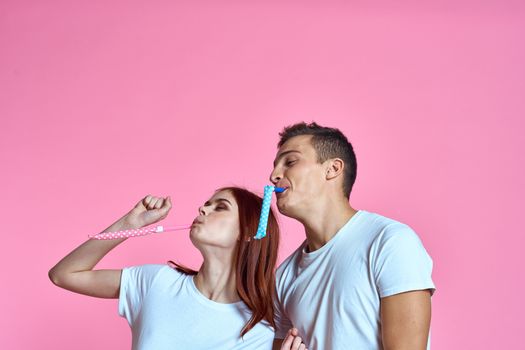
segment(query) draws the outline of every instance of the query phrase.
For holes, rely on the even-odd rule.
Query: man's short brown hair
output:
[[[344,170],[343,191],[346,198],[349,198],[352,189],[357,175],[357,163],[355,154],[351,144],[343,133],[339,129],[326,127],[321,126],[314,122],[308,124],[303,122],[285,127],[279,134],[280,138],[278,145],[279,148],[290,139],[296,136],[307,135],[312,135],[311,142],[313,147],[316,151],[318,158],[318,162],[322,163],[329,159],[340,158],[344,163]]]

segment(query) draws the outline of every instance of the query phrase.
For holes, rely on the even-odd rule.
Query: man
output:
[[[408,226],[377,214],[355,209],[348,202],[356,176],[357,165],[353,147],[338,129],[323,127],[315,123],[301,123],[284,128],[281,137],[270,180],[274,185],[286,188],[284,192],[277,195],[277,207],[282,214],[300,221],[304,225],[306,241],[283,262],[277,271],[276,289],[278,302],[276,313],[277,328],[274,349],[279,349],[284,340],[283,349],[335,350],[362,349],[427,349],[431,315],[431,296],[435,288],[431,278],[432,262],[418,237]]]

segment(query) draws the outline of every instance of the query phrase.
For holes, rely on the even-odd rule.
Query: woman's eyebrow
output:
[[[204,203],[204,206],[208,206],[212,204],[214,202],[227,202],[231,207],[232,205],[232,203],[228,200],[224,198],[218,198],[212,201],[213,202],[208,201]]]
[[[215,200],[218,202],[226,202],[230,205],[232,205],[232,203],[228,200],[225,198],[219,198]]]

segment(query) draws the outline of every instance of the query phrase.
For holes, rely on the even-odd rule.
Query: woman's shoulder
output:
[[[188,276],[188,274],[187,274],[173,266],[172,264],[168,263],[164,264],[158,264],[152,265],[154,270],[156,270],[156,274],[162,276],[162,278],[166,278],[170,280],[183,278]]]
[[[187,275],[173,268],[168,264],[143,264],[124,268],[125,274],[133,277],[137,279],[146,280],[150,281],[152,283],[158,280],[169,281],[173,281],[179,279]]]

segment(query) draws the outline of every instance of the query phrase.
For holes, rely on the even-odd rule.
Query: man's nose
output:
[[[199,214],[205,216],[206,214],[206,212],[204,206],[202,206],[198,208],[198,210]]]
[[[278,168],[276,166],[272,172],[269,179],[270,181],[271,182],[275,185],[282,179],[282,175]]]

